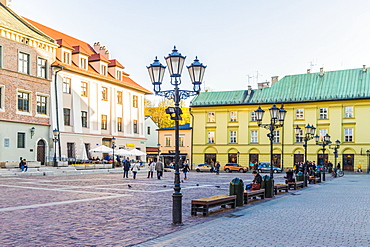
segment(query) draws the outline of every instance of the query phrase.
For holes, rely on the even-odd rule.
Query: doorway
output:
[[[343,154],[343,170],[352,171],[354,171],[354,154]]]
[[[294,165],[296,165],[302,162],[303,164],[304,160],[304,154],[294,154]]]
[[[41,162],[41,165],[45,165],[45,148],[46,144],[44,140],[39,140],[37,144],[37,161]]]

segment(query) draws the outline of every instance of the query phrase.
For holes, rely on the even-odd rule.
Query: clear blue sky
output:
[[[261,0],[257,1],[247,0],[188,0],[184,1],[162,0],[155,1],[151,0],[65,0],[61,1],[49,0],[12,0],[11,7],[17,13],[28,18],[92,44],[97,41],[106,46],[111,53],[112,57],[117,59],[126,67],[125,71],[138,83],[151,90],[152,88],[146,68],[157,55],[165,66],[164,56],[168,55],[175,44],[182,54],[187,56],[186,65],[190,64],[196,56],[207,66],[204,82],[206,87],[216,91],[247,89],[248,81],[255,89],[258,75],[258,82],[270,80],[272,75],[282,77],[286,75],[305,73],[312,63],[312,71],[317,72],[321,66],[327,71],[341,69],[360,68],[364,63],[370,67],[370,32],[368,26],[370,22],[370,0]],[[182,89],[191,89],[189,76],[184,69]],[[163,89],[170,89],[168,76],[164,81]]]

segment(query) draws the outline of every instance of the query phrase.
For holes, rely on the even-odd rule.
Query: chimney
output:
[[[307,69],[307,74],[310,74],[311,70],[312,69]]]
[[[264,82],[258,83],[258,89],[268,88],[269,86],[269,82],[265,81],[267,82]]]
[[[9,7],[11,4],[10,5],[11,0],[0,0],[0,3],[4,5],[5,7]]]
[[[324,74],[324,68],[322,68],[324,67],[320,68],[320,76],[323,76]]]
[[[275,84],[278,80],[279,76],[272,76],[271,79],[271,86]]]
[[[363,67],[362,71],[365,72],[367,71],[366,65],[363,65]]]
[[[100,48],[101,46],[100,42],[96,42],[95,44],[94,42],[94,49],[96,53],[99,53],[100,52]]]
[[[101,54],[108,60],[110,60],[110,53],[107,49],[104,53]]]
[[[252,91],[252,86],[250,85],[248,85],[248,95],[250,95]]]

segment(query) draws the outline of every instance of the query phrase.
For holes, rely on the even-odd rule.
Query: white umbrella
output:
[[[129,151],[130,155],[133,156],[146,156],[146,153],[143,152],[137,149],[133,149]]]
[[[117,149],[119,150],[115,150],[114,153],[115,155],[122,156],[130,156],[131,154],[128,150],[122,149]],[[113,150],[109,153],[113,154]]]
[[[102,146],[99,146],[93,149],[89,150],[89,152],[98,153],[108,153],[112,152],[113,149],[110,148],[104,145],[100,145]]]
[[[86,150],[85,145],[82,141],[80,147],[81,150],[80,153],[81,153],[80,158],[82,160],[89,160]]]

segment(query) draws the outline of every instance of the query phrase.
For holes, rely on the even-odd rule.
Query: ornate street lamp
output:
[[[270,175],[272,182],[272,186],[271,191],[273,191],[273,172],[274,174],[273,167],[273,151],[274,131],[279,128],[283,127],[286,113],[287,111],[281,106],[280,110],[275,104],[269,109],[270,115],[270,123],[268,124],[262,124],[262,122],[263,116],[265,111],[260,108],[262,107],[260,107],[255,111],[257,123],[259,127],[269,130],[268,136],[270,141]],[[273,193],[269,196],[273,197]]]
[[[115,167],[115,154],[114,153],[116,145],[115,144],[116,138],[114,137],[112,137],[112,142],[113,156],[112,169],[116,168]]]
[[[332,168],[336,168],[337,166],[338,150],[340,147],[341,142],[338,140],[336,140],[334,145],[330,143],[329,146],[329,148],[334,150],[334,167]]]
[[[322,175],[323,173],[322,180],[325,181],[326,181],[325,176],[325,161],[324,157],[326,148],[325,147],[330,144],[331,144],[330,137],[327,133],[323,138],[321,142],[320,141],[320,136],[317,135],[314,137],[316,142],[316,145],[318,145],[322,146],[323,158],[323,168]]]
[[[311,127],[309,124],[305,127],[305,132],[304,139],[303,137],[304,142],[303,146],[305,150],[304,163],[304,186],[307,187],[307,164],[308,166],[307,160],[308,162],[307,155],[307,143],[308,141],[313,139],[314,137],[316,128],[312,125]],[[301,129],[298,125],[295,128],[294,127],[297,138],[301,133]]]
[[[59,139],[59,130],[55,129],[53,130],[53,134],[54,150],[53,165],[55,167],[57,167],[56,150],[56,144],[58,143]]]
[[[181,120],[181,109],[179,106],[180,100],[199,94],[201,88],[200,86],[202,82],[206,66],[199,62],[197,57],[191,65],[187,67],[193,86],[193,91],[179,89],[179,85],[181,84],[181,75],[186,57],[181,55],[178,51],[175,46],[171,53],[165,58],[171,79],[170,82],[174,89],[162,91],[161,86],[166,66],[163,66],[156,57],[153,63],[147,67],[151,81],[154,87],[154,91],[156,95],[162,96],[173,100],[176,106],[166,109],[166,113],[171,115],[171,119],[175,121],[175,171],[173,200],[172,223],[174,225],[182,225],[182,197],[180,185],[179,160],[179,120]]]

